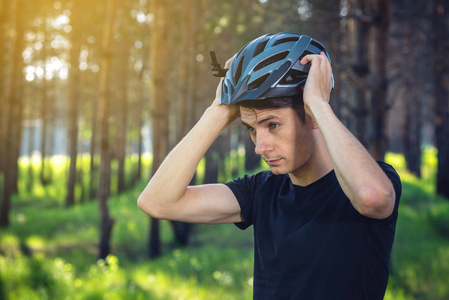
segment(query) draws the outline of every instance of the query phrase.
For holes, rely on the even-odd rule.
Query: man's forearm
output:
[[[360,213],[373,218],[382,218],[386,217],[391,213],[394,203],[394,191],[390,181],[375,161],[362,145],[342,123],[338,119],[333,112],[329,104],[324,101],[318,101],[308,105],[313,117],[318,126],[326,144],[337,178],[345,193],[351,201],[353,205]]]
[[[178,201],[183,195],[194,174],[201,159],[214,141],[223,130],[228,126],[230,122],[220,107],[210,107],[205,112],[199,121],[192,129],[172,151],[168,155],[157,171],[152,177],[149,183],[139,198],[139,207],[143,208],[154,205],[168,205],[172,202]]]

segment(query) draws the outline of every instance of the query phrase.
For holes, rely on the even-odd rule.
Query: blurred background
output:
[[[399,170],[403,183],[403,194],[391,264],[392,271],[385,299],[449,299],[449,58],[449,3],[445,0],[414,1],[400,0],[234,0],[224,1],[202,0],[98,0],[0,0],[0,299],[252,299],[252,231],[239,231],[232,225],[204,226],[151,219],[138,210],[136,203],[138,196],[167,153],[191,128],[214,98],[218,79],[212,76],[209,51],[214,49],[221,65],[250,40],[269,32],[291,31],[312,36],[322,42],[330,53],[335,80],[330,102],[336,114],[377,160],[385,160]],[[232,124],[216,141],[201,162],[192,183],[222,182],[267,168],[254,153],[254,147],[242,125]]]

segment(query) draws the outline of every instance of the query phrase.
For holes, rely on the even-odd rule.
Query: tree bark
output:
[[[92,132],[90,146],[90,163],[89,174],[90,178],[89,185],[89,198],[94,199],[98,195],[97,178],[97,170],[98,170],[95,158],[98,140],[98,115],[97,117],[98,111],[98,103],[97,99],[93,99],[92,108]]]
[[[154,174],[164,159],[168,151],[168,115],[167,88],[169,68],[168,65],[170,61],[169,36],[170,15],[171,1],[162,1],[152,0],[149,2],[151,11],[153,15],[152,25],[150,30],[151,34],[150,67],[151,73],[151,104],[153,160],[152,167],[152,174]],[[161,248],[159,234],[158,219],[152,219],[151,223],[150,238],[149,256],[153,258],[161,255]]]
[[[5,58],[6,50],[6,28],[8,17],[8,13],[10,10],[11,1],[7,0],[1,0],[0,3],[0,63],[2,66],[6,66],[7,62]],[[6,88],[5,81],[5,73],[3,69],[0,73],[0,109],[0,129],[0,145],[4,145],[4,140],[6,124],[6,112],[5,108],[6,96],[5,92]],[[4,167],[5,147],[0,147],[0,186],[2,186],[2,175],[4,171]],[[2,191],[0,188],[0,196]]]
[[[14,0],[11,4],[12,19],[15,31],[12,40],[11,48],[12,58],[10,61],[10,81],[9,88],[6,93],[6,97],[7,101],[6,105],[7,109],[6,122],[5,146],[4,165],[4,180],[3,197],[0,208],[0,227],[5,227],[9,225],[9,215],[11,204],[11,195],[17,190],[18,152],[20,148],[21,136],[21,125],[23,105],[22,104],[22,89],[20,88],[22,77],[21,71],[23,63],[22,56],[22,52],[24,41],[24,25],[21,17],[23,10],[22,4],[20,0]]]
[[[128,39],[124,36],[122,36],[122,40],[118,48],[120,49],[122,58],[120,61],[120,73],[117,93],[118,97],[118,105],[119,105],[117,113],[116,148],[116,157],[118,161],[118,167],[117,176],[118,180],[117,187],[117,192],[120,193],[126,190],[125,171],[125,165],[127,133],[128,113],[128,59],[130,52],[130,44]]]
[[[369,31],[370,27],[369,10],[369,4],[365,1],[361,0],[357,0],[352,3],[352,7],[355,17],[351,20],[354,25],[349,28],[353,28],[353,32],[349,32],[352,36],[351,40],[353,44],[354,58],[352,68],[353,71],[360,81],[366,82],[369,72]],[[369,114],[367,100],[367,89],[355,85],[353,88],[353,100],[351,104],[351,111],[354,119],[352,127],[356,136],[364,146],[367,146],[368,140],[368,118]]]
[[[419,177],[421,176],[421,152],[420,148],[421,142],[421,136],[422,120],[421,109],[423,105],[420,96],[410,95],[410,103],[407,105],[405,105],[405,115],[406,113],[405,122],[405,131],[406,131],[404,144],[405,148],[404,155],[406,159],[407,165],[408,170],[413,174]]]
[[[45,186],[50,182],[50,178],[49,173],[46,169],[48,167],[47,160],[48,160],[47,155],[48,133],[49,125],[49,116],[52,114],[48,112],[53,110],[53,101],[49,98],[48,91],[48,86],[47,79],[43,78],[42,82],[41,93],[41,116],[42,124],[40,133],[41,137],[40,149],[41,155],[40,181],[43,186]],[[47,46],[47,41],[46,39],[44,47],[43,59],[45,60],[47,54],[45,50]],[[46,27],[45,29],[46,35],[47,37]]]
[[[373,16],[370,48],[372,49],[372,57],[370,61],[370,67],[373,77],[373,85],[371,93],[371,97],[372,131],[369,141],[368,150],[376,160],[383,160],[385,155],[387,142],[386,131],[386,118],[389,108],[387,101],[388,82],[386,68],[388,60],[388,40],[390,17],[390,0],[373,0]]]
[[[245,148],[245,170],[248,171],[252,171],[259,167],[260,165],[260,156],[255,153],[255,146],[250,136],[247,132],[243,132],[243,136]]]
[[[433,35],[434,79],[435,85],[434,89],[435,109],[435,128],[436,144],[438,151],[438,157],[437,178],[436,189],[437,193],[449,199],[449,111],[448,86],[449,68],[447,60],[447,53],[449,53],[449,29],[448,31],[449,7],[447,1],[443,0],[434,0],[433,4],[432,23]]]
[[[71,12],[72,38],[71,40],[72,44],[70,54],[70,61],[71,65],[70,72],[70,87],[69,110],[69,150],[70,162],[66,201],[66,207],[74,206],[75,200],[76,173],[78,150],[78,124],[80,101],[81,101],[80,92],[80,84],[79,57],[81,49],[80,44],[80,38],[81,34],[80,29],[80,19],[81,7],[75,3]]]
[[[99,100],[100,106],[99,110],[101,123],[101,152],[100,175],[99,198],[100,220],[100,229],[99,258],[105,259],[110,252],[110,237],[114,220],[110,217],[107,203],[110,192],[110,179],[111,175],[109,145],[109,133],[110,103],[111,95],[110,91],[111,81],[112,56],[114,27],[117,11],[117,0],[109,0],[106,2],[105,13],[106,11],[103,31],[102,52],[100,82],[99,86],[100,98]]]

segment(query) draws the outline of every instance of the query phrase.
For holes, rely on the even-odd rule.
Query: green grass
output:
[[[112,253],[105,261],[97,259],[97,245],[99,238],[98,204],[94,201],[88,201],[69,208],[64,208],[66,160],[61,159],[53,165],[54,182],[42,188],[35,180],[31,191],[26,190],[26,172],[21,173],[19,189],[21,194],[14,197],[11,215],[11,226],[0,230],[0,299],[212,299],[252,299],[253,242],[251,230],[241,231],[232,225],[196,225],[189,248],[178,248],[174,246],[170,222],[161,221],[161,233],[164,256],[154,260],[147,259],[147,245],[149,230],[149,218],[137,209],[136,200],[146,182],[141,182],[125,193],[111,196],[108,204],[115,222],[111,237]],[[385,159],[399,171],[403,184],[403,196],[401,200],[397,230],[392,256],[392,271],[385,299],[393,300],[410,299],[449,299],[449,222],[449,201],[434,195],[434,180],[436,164],[435,149],[427,148],[423,153],[423,179],[418,179],[405,171],[405,162],[402,155],[389,153]],[[224,171],[231,175],[234,167],[240,173],[240,164]],[[204,172],[203,163],[199,169],[199,182]],[[38,174],[39,165],[36,161],[32,171]],[[21,161],[21,168],[27,170],[27,161]],[[145,170],[149,170],[150,159],[146,159]],[[85,158],[81,164],[84,169],[89,162]]]
[[[386,299],[449,299],[449,237],[448,233],[449,225],[449,201],[435,195],[435,178],[437,162],[435,148],[426,148],[423,152],[422,178],[418,179],[405,170],[405,162],[402,155],[394,154],[387,154],[386,161],[394,165],[400,174],[403,186],[403,192],[399,209],[399,215],[395,241],[392,254],[392,274],[390,278]]]

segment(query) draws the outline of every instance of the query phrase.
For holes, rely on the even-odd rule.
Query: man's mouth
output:
[[[282,159],[283,158],[279,158],[277,159],[264,159],[266,163],[270,166],[275,166],[280,163],[280,162]]]

